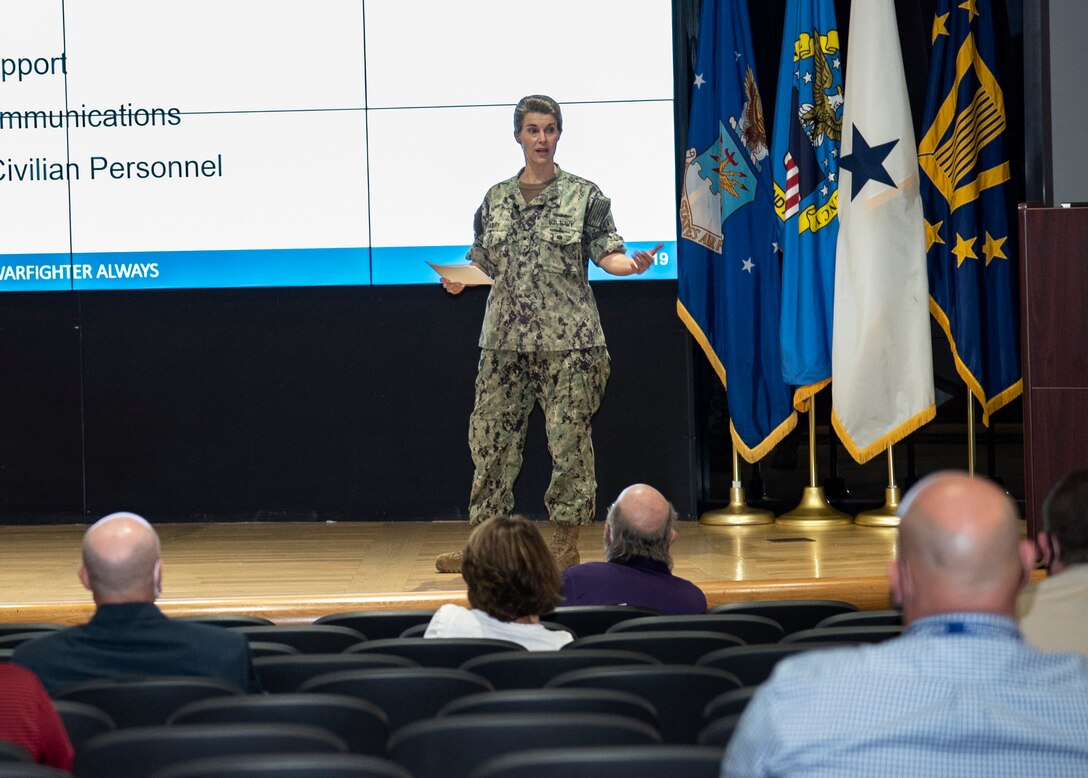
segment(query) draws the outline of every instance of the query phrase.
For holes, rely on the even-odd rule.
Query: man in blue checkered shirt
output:
[[[1021,540],[1016,507],[1003,491],[989,480],[944,471],[921,480],[902,503],[898,558],[889,568],[891,590],[903,609],[904,635],[878,645],[808,652],[781,662],[750,703],[725,754],[721,776],[983,776],[987,778],[1035,776],[1088,776],[1088,657],[1065,653],[1044,653],[1025,644],[1014,620],[1016,596],[1035,564],[1031,542]]]

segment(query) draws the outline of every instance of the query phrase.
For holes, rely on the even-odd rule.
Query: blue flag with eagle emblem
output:
[[[918,157],[922,173],[921,191],[924,209],[931,313],[945,331],[951,345],[957,371],[983,407],[983,422],[988,424],[989,415],[1021,394],[1016,249],[1018,242],[1011,230],[1010,167],[1006,144],[1007,124],[997,59],[992,8],[990,0],[938,0],[932,31],[931,68]]]
[[[782,298],[781,331],[784,382],[795,386],[794,405],[799,410],[808,410],[810,398],[830,382],[836,245],[838,233],[838,159],[841,143],[843,104],[843,76],[840,45],[832,0],[787,0],[771,151],[774,182],[775,206],[780,228],[779,244],[782,254]]]
[[[780,277],[775,244],[777,236],[772,191],[771,170],[761,104],[756,81],[746,0],[704,0],[699,31],[698,52],[680,207],[682,233],[678,248],[678,314],[702,349],[726,388],[732,439],[738,452],[750,463],[760,459],[797,424],[788,386],[782,379],[779,331]]]

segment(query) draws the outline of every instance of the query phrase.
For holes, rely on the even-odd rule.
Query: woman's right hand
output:
[[[454,295],[459,294],[464,290],[465,284],[453,281],[442,276],[441,281],[443,289],[449,293]]]

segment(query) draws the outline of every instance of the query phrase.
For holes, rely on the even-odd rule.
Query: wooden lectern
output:
[[[1070,470],[1088,467],[1088,207],[1048,207],[1020,204],[1019,211],[1021,277],[1021,320],[1026,513],[1030,538],[1042,529],[1042,503],[1053,485]]]

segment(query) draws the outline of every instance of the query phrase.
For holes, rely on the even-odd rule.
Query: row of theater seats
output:
[[[568,630],[577,638],[609,633],[657,630],[706,630],[730,634],[746,643],[793,642],[803,640],[824,640],[824,634],[810,629],[857,627],[859,631],[849,639],[863,641],[873,639],[865,633],[868,627],[893,628],[899,624],[898,611],[861,611],[849,603],[824,600],[729,603],[715,607],[706,614],[693,616],[660,616],[650,609],[627,606],[563,606],[545,618],[551,628]],[[255,647],[254,655],[284,653],[338,653],[362,643],[401,637],[420,637],[434,612],[429,610],[367,611],[333,614],[319,618],[311,625],[278,626],[264,617],[241,615],[208,615],[181,618],[242,630]],[[15,645],[41,632],[62,628],[55,624],[0,624],[0,659],[6,658]]]
[[[256,658],[254,664],[268,695],[248,697],[232,686],[214,680],[188,678],[84,683],[56,694],[57,706],[77,748],[76,775],[151,775],[196,755],[221,758],[242,752],[305,752],[333,750],[347,772],[334,772],[330,755],[316,772],[275,773],[263,763],[238,773],[238,765],[208,767],[236,772],[176,773],[190,778],[234,774],[469,776],[491,758],[505,757],[514,766],[493,775],[537,775],[511,752],[548,746],[553,752],[532,758],[576,776],[579,768],[553,763],[562,754],[593,745],[628,751],[637,746],[692,762],[682,775],[716,775],[718,761],[745,704],[781,657],[817,646],[881,639],[897,634],[896,612],[856,612],[852,605],[793,601],[777,607],[786,626],[765,615],[714,612],[692,617],[647,616],[644,610],[618,607],[563,608],[548,617],[557,628],[588,633],[559,651],[531,653],[505,641],[380,637],[368,641],[362,630],[343,624],[344,618],[378,636],[426,623],[428,611],[332,615],[312,625],[254,624],[252,617],[210,620],[245,632],[255,647],[267,641],[288,648]],[[612,775],[595,759],[621,766],[627,757],[608,759],[587,752],[578,764],[595,765],[594,778]],[[838,607],[834,613],[785,614],[816,605]],[[319,635],[335,635],[340,641],[332,652]],[[672,770],[613,773],[637,776],[676,772]],[[807,643],[804,633],[814,630],[823,639]]]

